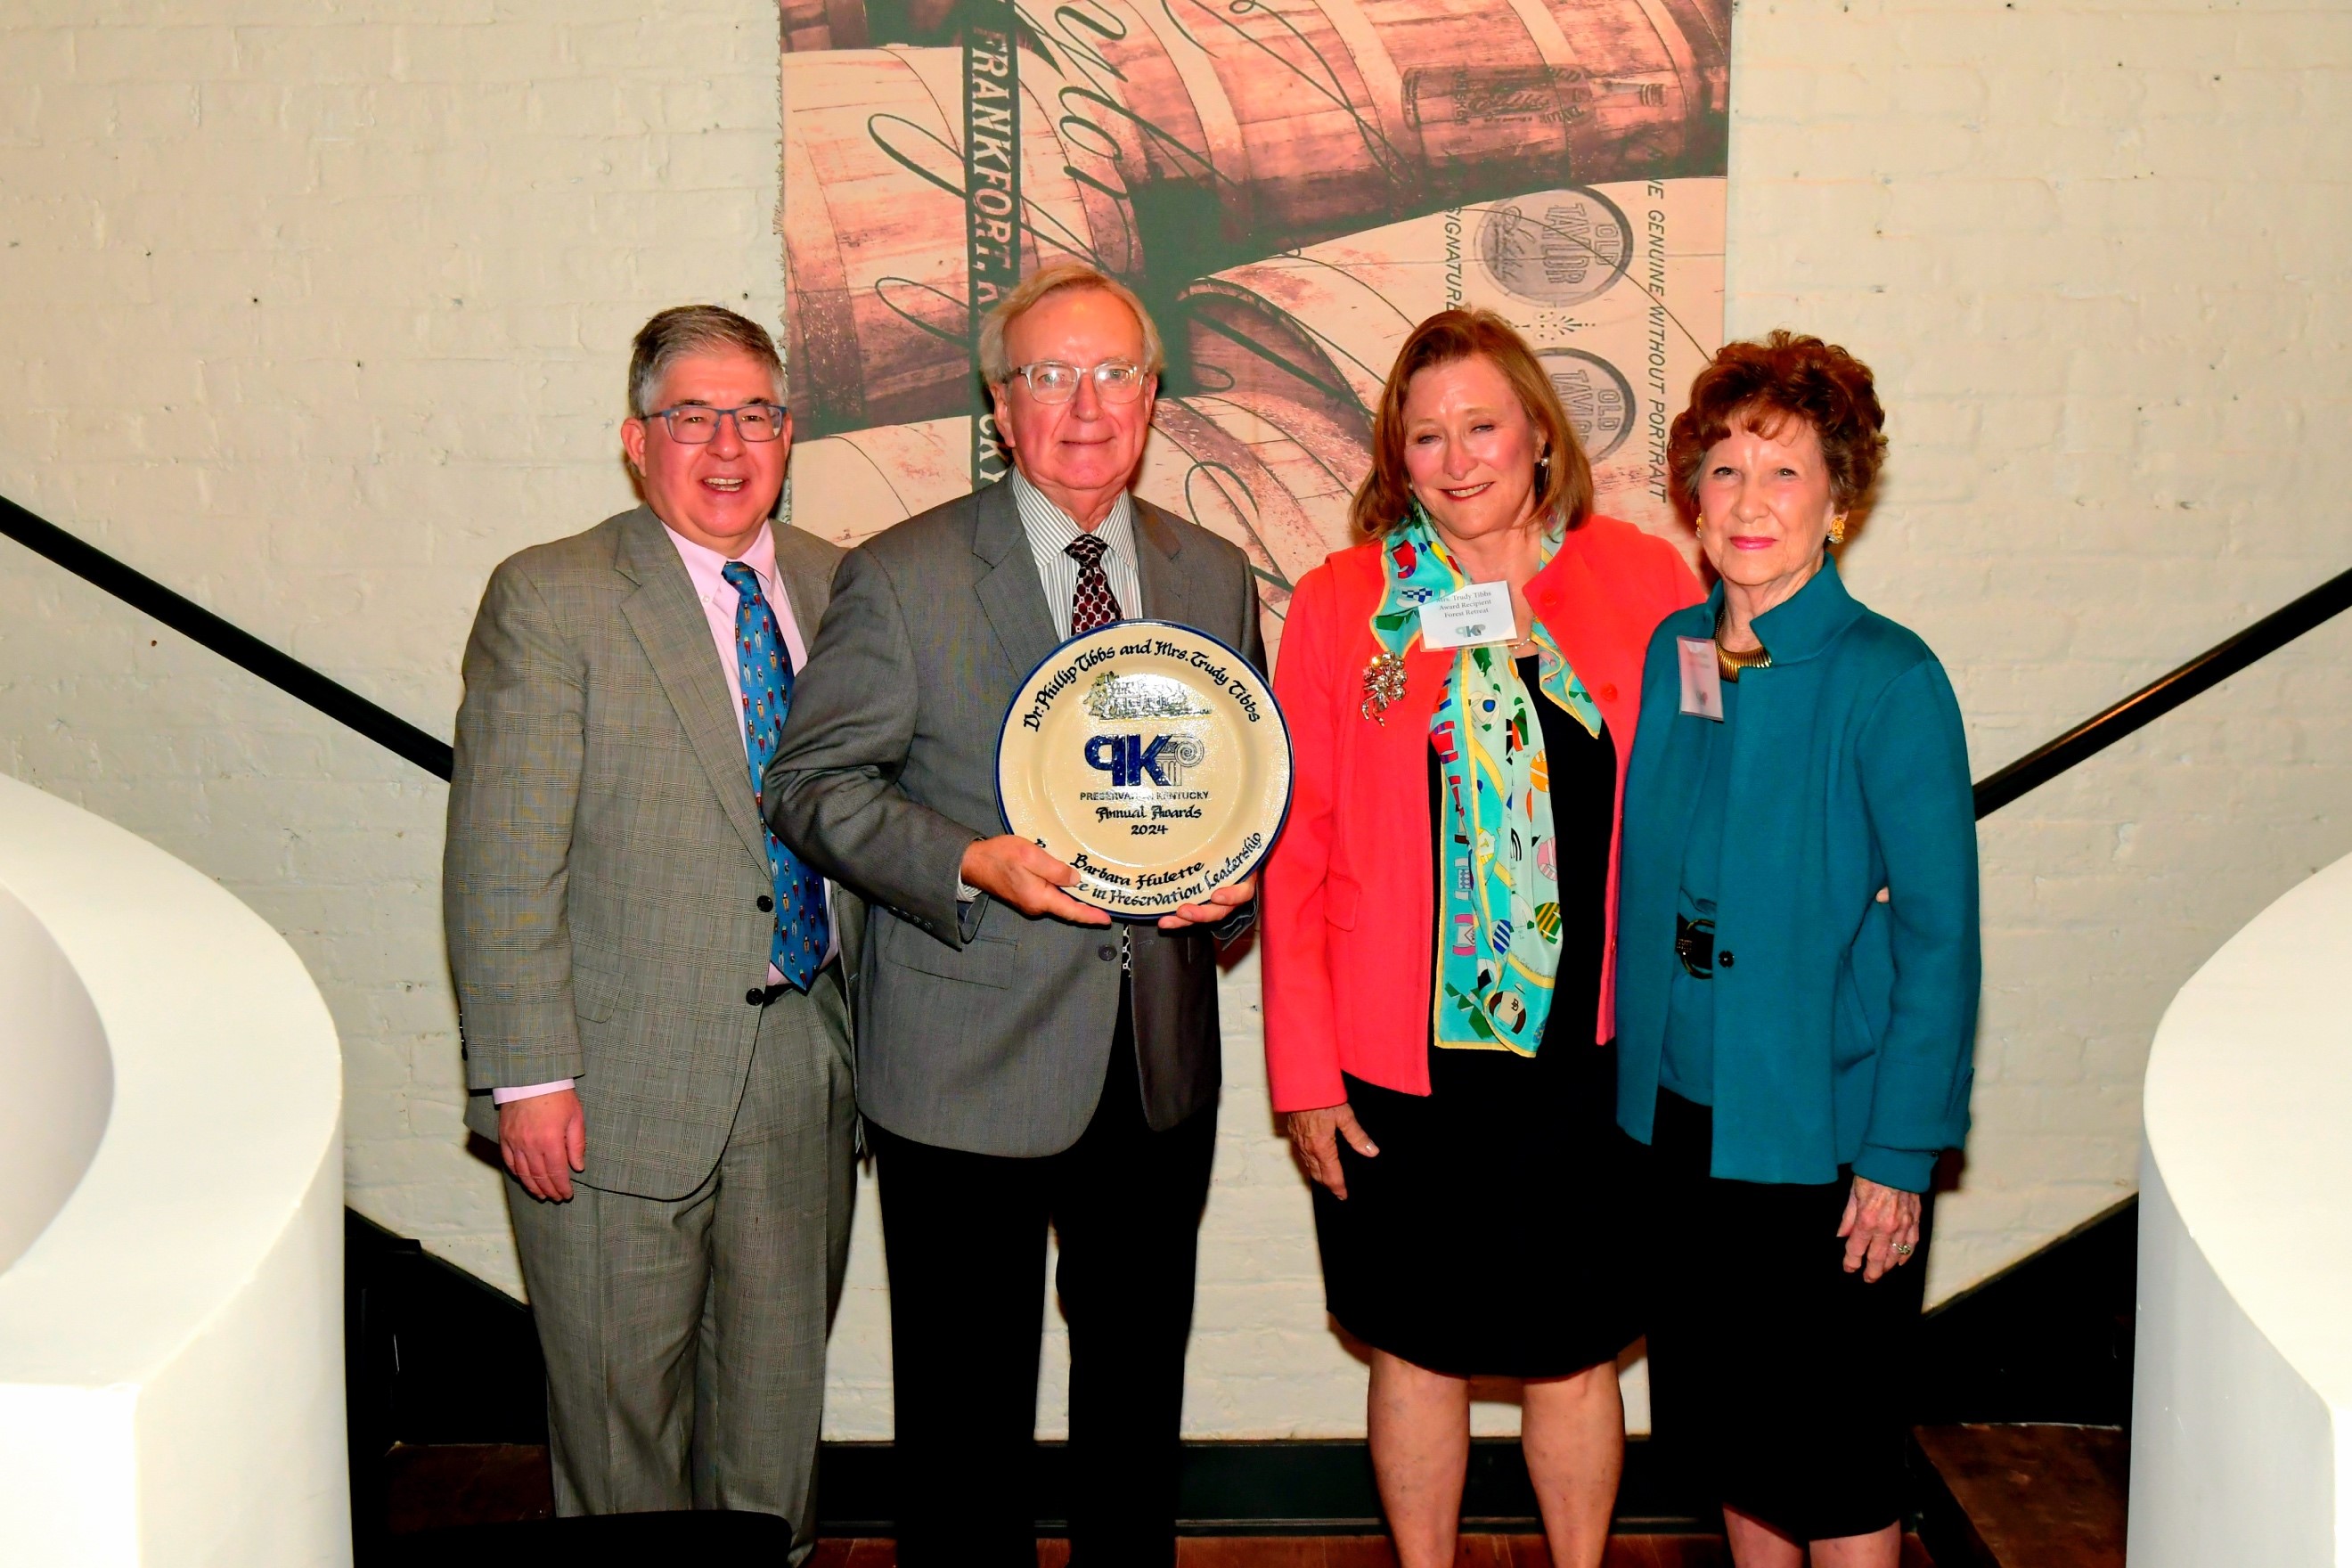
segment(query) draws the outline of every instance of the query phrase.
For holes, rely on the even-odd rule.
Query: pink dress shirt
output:
[[[742,689],[736,652],[736,628],[740,596],[721,573],[731,559],[684,537],[664,523],[664,530],[682,560],[705,614],[729,690],[732,711],[742,711]],[[750,545],[736,558],[751,568],[775,618],[794,671],[806,666],[806,643],[776,572],[773,538],[769,526],[764,524]],[[574,1088],[573,1079],[566,1079],[541,1084],[492,1089],[494,1105]],[[772,963],[768,977],[771,985],[783,983],[782,973]],[[838,951],[837,938],[829,939],[827,961]],[[745,776],[748,782],[748,736]]]

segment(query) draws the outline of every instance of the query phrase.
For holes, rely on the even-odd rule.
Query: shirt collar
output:
[[[709,599],[722,590],[731,597],[736,592],[725,580],[723,568],[735,559],[751,567],[760,583],[764,595],[772,603],[778,586],[772,524],[764,523],[740,556],[730,558],[689,539],[663,522],[663,529],[680,556],[699,598]]]
[[[1017,510],[1035,553],[1065,553],[1067,545],[1085,531],[1016,468],[1007,481],[1013,485]],[[1092,531],[1110,550],[1131,566],[1136,563],[1132,496],[1123,490],[1104,520]]]

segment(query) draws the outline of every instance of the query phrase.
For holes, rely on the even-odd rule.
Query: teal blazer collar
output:
[[[1866,609],[1844,589],[1832,556],[1794,595],[1755,619],[1752,628],[1777,667],[1804,661],[1828,649]],[[1703,607],[1706,627],[1714,627],[1721,611],[1724,587],[1718,579]]]

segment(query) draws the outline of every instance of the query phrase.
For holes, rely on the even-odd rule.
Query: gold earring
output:
[[[1845,534],[1846,520],[1843,513],[1832,518],[1828,537],[1831,544],[1838,545],[1843,543]]]

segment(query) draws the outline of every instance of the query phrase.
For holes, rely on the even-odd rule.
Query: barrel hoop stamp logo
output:
[[[1607,360],[1585,351],[1568,348],[1548,348],[1538,352],[1538,358],[1549,376],[1591,461],[1598,464],[1623,446],[1636,421],[1637,403],[1629,379]]]
[[[1548,307],[1574,305],[1598,297],[1623,277],[1632,256],[1633,230],[1624,212],[1599,191],[1580,187],[1547,193],[1491,207],[1479,228],[1475,250],[1485,270],[1497,286],[1517,298]]]

